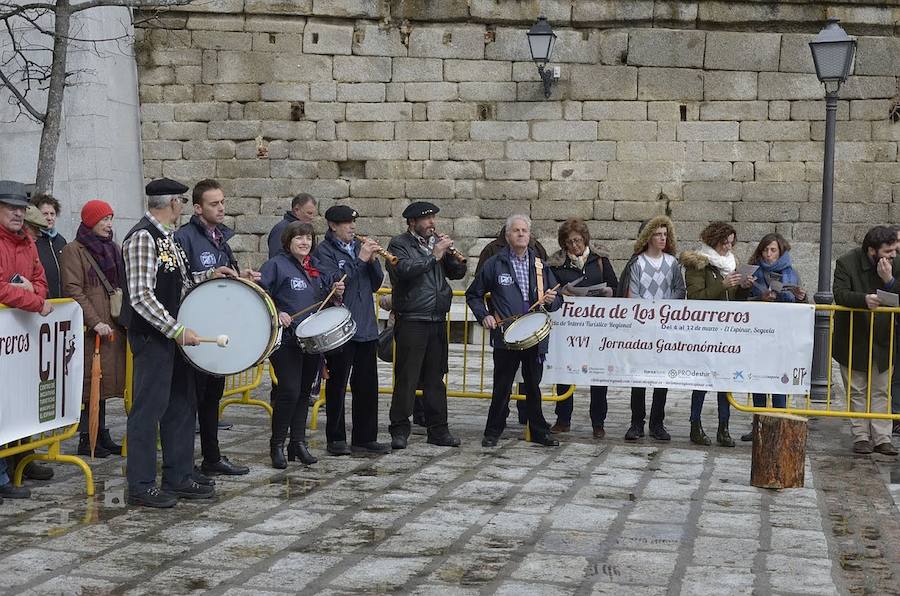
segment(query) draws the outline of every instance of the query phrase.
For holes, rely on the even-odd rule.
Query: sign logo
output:
[[[200,260],[201,264],[205,267],[211,267],[215,265],[217,260],[215,255],[208,251],[205,251],[200,254]]]
[[[733,380],[737,381],[738,380],[744,381],[744,372],[742,371],[734,371],[733,376]]]
[[[337,262],[338,269],[343,270],[346,264],[346,260],[344,259],[342,259]]]
[[[505,287],[513,285],[513,279],[511,275],[507,273],[503,273],[498,276],[498,280],[497,280],[500,285]]]
[[[300,291],[305,290],[308,286],[305,280],[301,278],[295,277],[291,279],[291,289],[296,291]]]
[[[808,373],[805,367],[795,368],[794,367],[792,377],[793,375],[793,385],[799,385],[803,384]]]

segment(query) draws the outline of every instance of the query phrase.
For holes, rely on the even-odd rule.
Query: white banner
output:
[[[79,420],[82,400],[84,361],[83,311],[75,301],[54,302],[54,310],[48,317],[42,317],[38,314],[0,306],[0,378],[3,386],[0,395],[0,445],[46,431],[73,424]]]
[[[564,306],[553,313],[549,352],[544,366],[544,381],[580,385],[639,386],[782,394],[801,394],[809,391],[813,341],[814,305],[685,300],[659,301],[624,299],[566,297]]]

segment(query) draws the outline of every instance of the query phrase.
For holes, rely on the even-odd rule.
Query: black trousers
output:
[[[191,481],[194,445],[194,424],[196,413],[195,373],[172,340],[156,334],[146,335],[129,333],[128,337],[133,355],[133,400],[127,423],[128,451],[126,475],[130,492],[143,492],[156,485],[157,428],[162,449],[162,489],[183,487]]]
[[[608,410],[607,394],[608,390],[607,386],[590,386],[590,404],[589,413],[593,428],[603,428]],[[556,402],[555,411],[558,421],[566,425],[570,425],[574,404],[574,395],[564,400]],[[562,394],[569,390],[570,385],[559,384],[556,386],[557,394]]]
[[[85,403],[80,416],[78,431],[85,434],[89,432],[89,404]],[[102,399],[99,401],[98,414],[99,430],[106,430],[106,401]]]
[[[633,387],[631,390],[631,413],[632,411],[631,424],[634,426],[643,426],[646,418],[646,387]],[[663,425],[665,415],[665,408],[667,393],[667,388],[658,388],[653,389],[649,424],[651,428]]]
[[[217,463],[221,458],[218,439],[218,410],[225,386],[225,377],[211,375],[201,371],[195,371],[195,378],[197,393],[197,412],[201,443],[201,451],[204,461],[211,464]]]
[[[494,380],[492,398],[484,434],[491,437],[500,437],[506,425],[506,420],[509,410],[509,402],[511,390],[518,368],[522,365],[522,374],[524,382],[520,384],[524,391],[526,398],[525,403],[527,419],[533,440],[542,440],[549,432],[549,426],[542,413],[540,389],[539,385],[542,377],[543,367],[537,346],[524,350],[511,350],[495,347],[493,352]]]
[[[305,442],[309,397],[312,385],[315,379],[321,356],[314,354],[305,354],[294,341],[286,341],[269,357],[278,382],[273,392],[272,441],[282,444],[289,435],[291,442]]]
[[[448,348],[445,322],[398,321],[395,325],[395,337],[396,347],[394,388],[390,411],[390,432],[392,436],[409,436],[411,428],[409,418],[413,411],[415,393],[421,377],[423,394],[424,416],[429,435],[446,433],[447,429],[447,397],[443,377],[448,365]]]
[[[346,441],[345,418],[345,398],[348,378],[352,395],[352,423],[351,440],[352,444],[361,444],[377,440],[378,401],[377,340],[360,342],[351,341],[340,348],[326,354],[329,376],[325,387],[326,403],[326,442]]]

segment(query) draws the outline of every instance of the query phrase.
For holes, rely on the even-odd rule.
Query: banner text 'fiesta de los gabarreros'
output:
[[[545,364],[544,381],[590,385],[665,387],[740,392],[799,394],[809,391],[814,305],[690,300],[652,301],[648,300],[566,297],[563,307],[553,313],[549,352]]]

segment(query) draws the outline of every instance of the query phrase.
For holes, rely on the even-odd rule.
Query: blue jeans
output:
[[[7,473],[7,465],[6,458],[0,456],[0,486],[4,486],[10,483],[10,479]]]
[[[690,422],[700,422],[702,409],[706,393],[706,391],[694,390],[691,396],[691,403]],[[727,398],[727,393],[723,392],[717,392],[718,412],[719,424],[727,424],[730,418],[730,405]]]
[[[604,426],[608,408],[607,395],[607,386],[590,386],[590,416],[592,427],[599,428]],[[556,402],[555,411],[558,422],[570,426],[573,409],[574,395],[573,395],[564,400]],[[557,394],[562,394],[569,390],[569,385],[558,384],[556,387]]]
[[[772,408],[786,408],[786,395],[782,394],[772,394]],[[766,407],[767,399],[767,394],[753,393],[752,396],[754,407]]]

